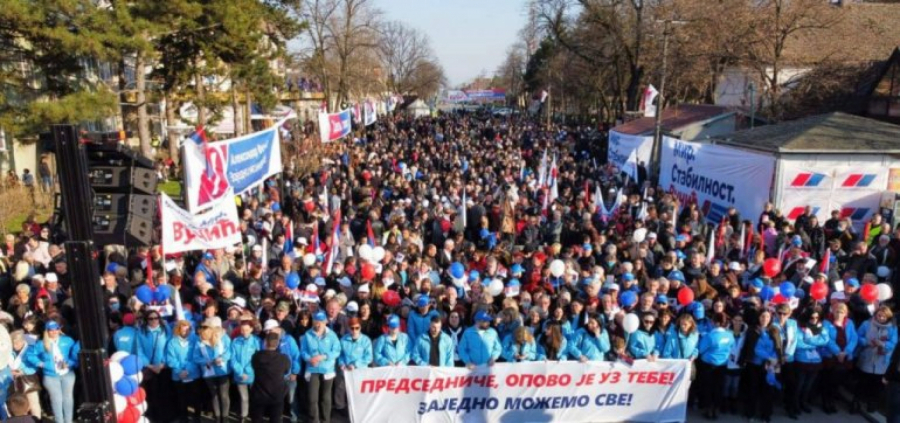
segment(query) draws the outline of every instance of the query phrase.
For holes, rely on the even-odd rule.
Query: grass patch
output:
[[[180,198],[182,194],[181,182],[176,180],[169,180],[171,181],[160,183],[158,186],[158,192],[164,193],[173,198]]]

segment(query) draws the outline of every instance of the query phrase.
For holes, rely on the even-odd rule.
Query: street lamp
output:
[[[665,97],[665,93],[667,69],[667,62],[669,38],[673,31],[671,24],[680,25],[687,24],[687,21],[667,19],[662,21],[656,20],[664,23],[663,40],[663,53],[661,71],[660,84],[658,92],[653,143],[652,154],[651,158],[654,177],[658,180],[660,170],[661,140],[661,119]]]

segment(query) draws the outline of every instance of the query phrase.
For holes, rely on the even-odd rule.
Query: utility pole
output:
[[[755,125],[755,97],[756,89],[754,84],[751,80],[748,85],[748,91],[750,103],[750,129],[753,129]]]
[[[657,105],[655,113],[655,123],[653,145],[651,159],[653,172],[651,179],[658,181],[660,170],[660,163],[662,143],[662,133],[661,122],[664,104],[666,99],[665,95],[669,38],[672,32],[671,24],[683,24],[687,22],[668,19],[663,21],[664,25],[663,36],[663,48],[659,92],[657,98]]]
[[[79,421],[105,423],[116,423],[116,414],[113,410],[113,396],[109,373],[106,366],[108,338],[102,291],[93,241],[92,221],[93,193],[88,177],[88,166],[84,148],[73,125],[52,125],[51,130],[55,145],[64,215],[70,240],[65,245],[67,262],[71,275],[74,304],[78,322],[77,326],[82,347],[79,356],[81,379],[84,396],[79,412]]]

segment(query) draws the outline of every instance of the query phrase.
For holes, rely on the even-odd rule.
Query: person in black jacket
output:
[[[250,361],[255,375],[255,379],[250,391],[251,401],[251,420],[255,423],[264,421],[263,417],[267,415],[269,422],[280,422],[282,417],[285,396],[287,386],[284,380],[284,376],[289,371],[291,364],[288,358],[278,350],[281,336],[277,333],[269,333],[266,337],[264,343],[264,349],[255,353]]]
[[[887,386],[888,407],[887,412],[887,422],[891,423],[900,421],[900,348],[895,348],[892,353],[890,359],[887,369],[881,381]]]

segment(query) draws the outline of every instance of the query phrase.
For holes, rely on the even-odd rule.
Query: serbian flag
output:
[[[285,254],[290,254],[294,251],[293,244],[293,223],[291,219],[285,229],[284,236],[285,234],[285,241],[283,250]]]
[[[828,247],[825,252],[819,265],[820,272],[827,275],[829,273],[830,269],[831,255],[831,251]]]
[[[367,220],[366,227],[367,233],[368,243],[371,247],[375,247],[376,245],[376,241],[373,229],[371,224],[371,220]]]
[[[319,236],[319,223],[317,219],[313,224],[313,232],[312,236],[313,240],[312,245],[313,249],[313,253],[318,256],[321,252],[321,248]]]
[[[325,274],[329,275],[331,274],[335,258],[339,253],[340,238],[341,218],[340,210],[336,210],[334,216],[331,242],[331,246],[326,262]]]

